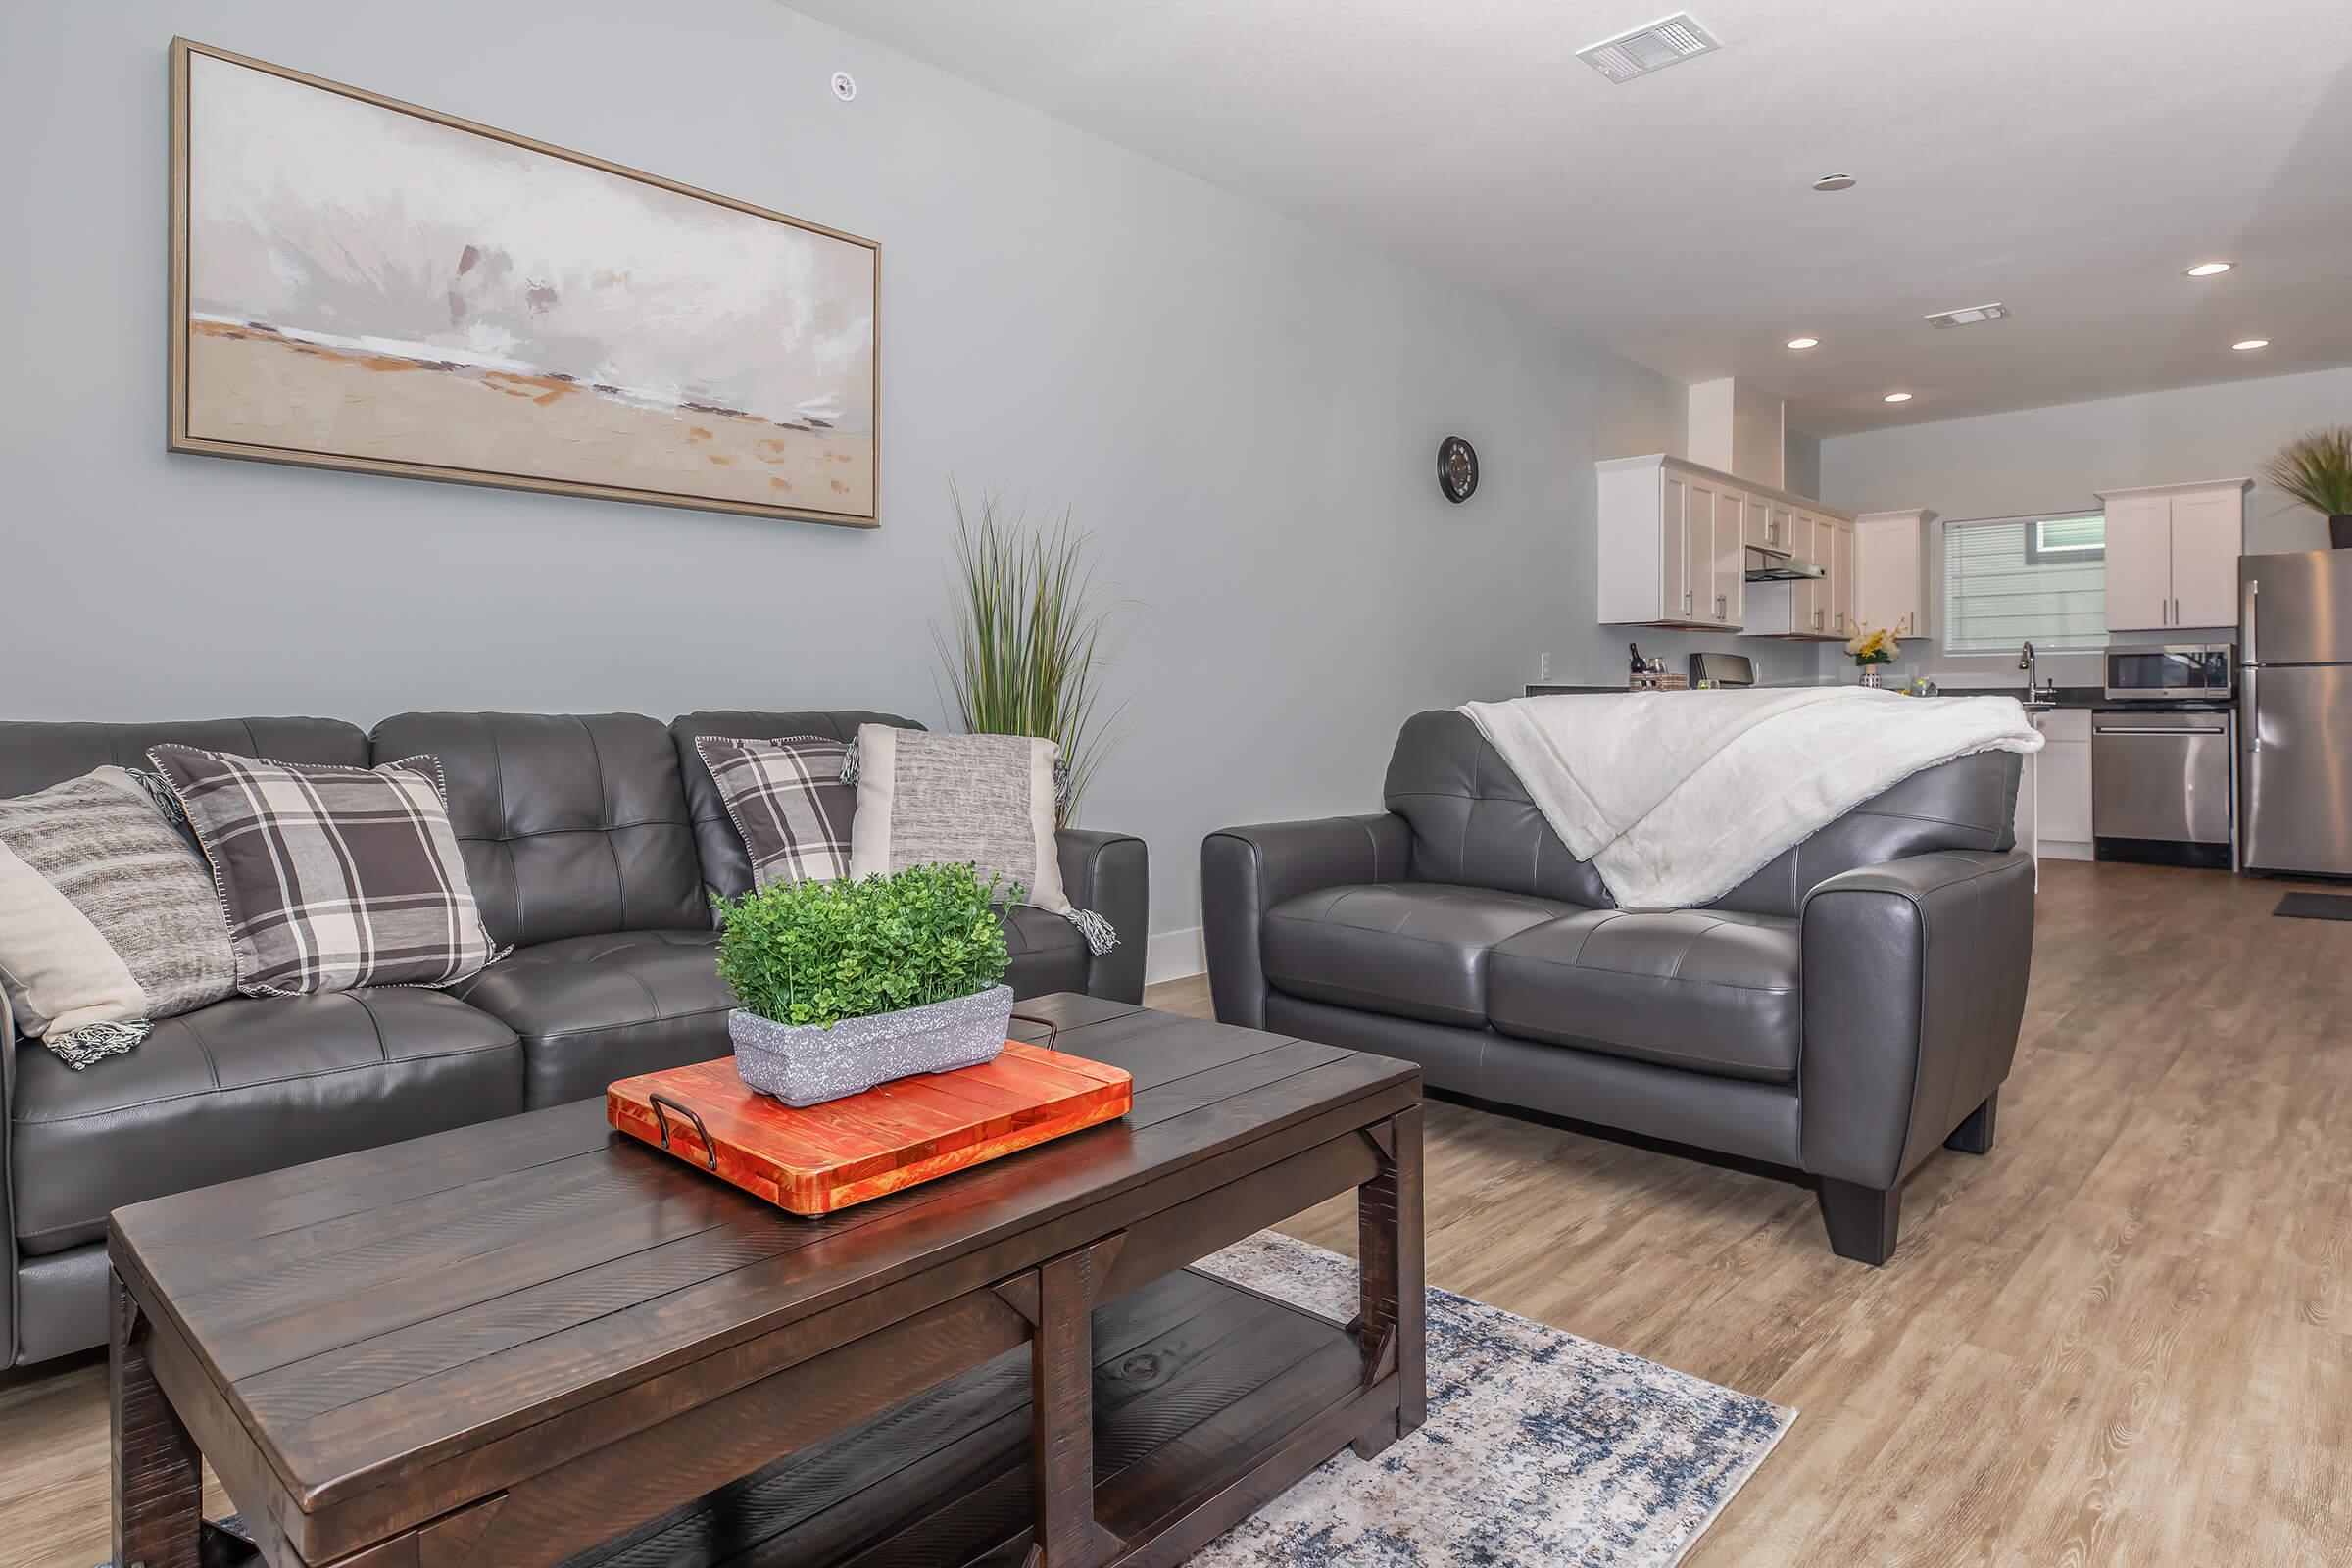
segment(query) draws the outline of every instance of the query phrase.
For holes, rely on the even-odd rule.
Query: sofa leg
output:
[[[1984,1155],[1994,1144],[1998,1092],[1994,1092],[1969,1114],[1944,1141],[1943,1148],[1974,1155]]]
[[[1837,1255],[1878,1266],[1884,1265],[1895,1250],[1900,1207],[1900,1188],[1882,1190],[1823,1177],[1820,1184],[1820,1202],[1833,1250]]]

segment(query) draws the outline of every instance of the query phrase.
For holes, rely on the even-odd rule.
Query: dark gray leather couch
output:
[[[1835,1250],[1877,1265],[1894,1250],[1901,1180],[1941,1145],[1981,1153],[1989,1147],[1997,1092],[2011,1065],[2027,992],[2034,917],[2033,867],[2010,832],[2020,759],[1987,753],[1923,771],[1846,814],[1707,907],[1657,913],[1618,910],[1592,867],[1572,858],[1495,751],[1458,711],[1431,711],[1405,723],[1387,773],[1384,813],[1226,829],[1203,841],[1202,902],[1211,989],[1220,1020],[1414,1059],[1431,1089],[1786,1167],[1817,1179]]]
[[[261,718],[153,724],[0,723],[0,796],[28,793],[109,763],[143,766],[146,748],[166,740],[291,761],[368,765],[428,751],[443,760],[453,821],[486,926],[514,954],[451,991],[389,988],[298,999],[234,999],[160,1024],[136,1051],[74,1073],[38,1043],[19,1039],[0,1001],[0,1349],[26,1364],[105,1342],[105,1223],[112,1208],[158,1196],[593,1095],[619,1077],[726,1054],[729,993],[717,976],[709,892],[740,894],[752,881],[748,859],[692,742],[703,734],[853,736],[859,721],[910,722],[879,712],[732,712],[690,713],[668,724],[636,714],[407,713],[366,731],[339,719]],[[1148,891],[1145,844],[1131,836],[1066,829],[1060,836],[1060,866],[1072,901],[1106,914],[1124,939],[1109,956],[1094,956],[1068,921],[1023,906],[1006,913],[1011,984],[1022,997],[1072,990],[1134,1003],[1142,993]]]

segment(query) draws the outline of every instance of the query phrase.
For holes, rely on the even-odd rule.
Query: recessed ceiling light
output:
[[[2185,270],[2184,275],[2194,278],[2199,278],[2217,275],[2232,270],[2233,264],[2227,261],[2210,261],[2193,266]]]
[[[1824,192],[1836,192],[1853,188],[1858,182],[1856,177],[1846,173],[1833,173],[1821,177],[1812,183],[1813,190]]]
[[[2232,348],[2237,351],[2249,351],[2258,350],[2270,346],[2270,339],[2257,337],[2241,340],[2232,344]]]
[[[1791,350],[1805,350],[1819,346],[1819,339],[1811,336],[1800,336],[1788,340],[1786,346]]]
[[[1906,402],[1912,400],[1913,394],[1907,391],[1895,391],[1885,395],[1883,401],[1890,404]]]

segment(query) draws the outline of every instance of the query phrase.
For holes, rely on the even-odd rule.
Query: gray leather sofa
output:
[[[1204,840],[1201,895],[1211,988],[1219,1019],[1417,1060],[1432,1090],[1798,1171],[1817,1181],[1833,1247],[1839,1254],[1879,1265],[1895,1248],[1901,1180],[1940,1146],[1982,1154],[1991,1143],[1997,1092],[2012,1063],[2029,977],[2034,915],[2033,865],[2010,832],[2021,760],[1991,752],[1920,772],[1828,826],[1706,907],[1667,912],[1618,910],[1592,867],[1572,858],[1500,758],[1461,713],[1433,710],[1405,723],[1387,773],[1384,813],[1227,829]]]
[[[6,1214],[0,1342],[10,1363],[29,1363],[105,1343],[106,1217],[117,1205],[593,1095],[619,1077],[726,1054],[729,993],[717,976],[709,891],[735,894],[750,886],[749,861],[692,743],[701,734],[853,736],[859,721],[909,722],[884,713],[694,712],[667,724],[635,714],[407,713],[384,721],[372,733],[327,718],[261,718],[155,724],[0,723],[0,796],[28,793],[108,763],[144,766],[145,749],[164,740],[292,761],[366,765],[428,751],[441,759],[469,877],[491,935],[515,952],[451,991],[392,988],[294,999],[234,999],[161,1023],[137,1050],[74,1073],[40,1044],[18,1038],[0,1001],[0,1211]],[[1104,913],[1126,940],[1098,958],[1066,920],[1024,906],[1007,911],[1010,981],[1021,997],[1069,990],[1132,1002],[1142,997],[1147,901],[1146,846],[1131,836],[1072,830],[1060,834],[1060,865],[1072,901]]]

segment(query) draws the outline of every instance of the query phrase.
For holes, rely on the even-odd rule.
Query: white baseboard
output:
[[[2089,843],[2073,841],[2043,840],[2034,847],[2038,858],[2087,861],[2095,859],[2095,846]]]
[[[1206,968],[1202,927],[1194,927],[1151,934],[1148,940],[1146,983],[1152,984],[1202,974]]]

